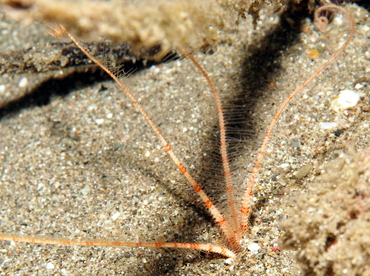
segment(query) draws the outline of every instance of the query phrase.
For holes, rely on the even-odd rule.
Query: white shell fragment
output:
[[[259,243],[250,243],[247,248],[248,248],[248,250],[254,253],[257,253],[259,251],[260,247],[258,244]]]
[[[335,122],[320,122],[319,124],[320,128],[324,130],[329,129],[333,129],[337,128],[338,124]]]
[[[121,213],[117,212],[114,214],[113,215],[111,218],[113,221],[117,220],[120,215],[120,214]]]
[[[24,78],[21,78],[18,84],[18,85],[20,88],[24,88],[27,87],[28,83],[28,79],[26,77],[22,77]]]
[[[339,95],[338,98],[333,101],[332,100],[331,107],[334,111],[339,112],[352,107],[356,105],[360,99],[360,97],[356,92],[349,90],[342,90]]]
[[[51,263],[47,263],[46,265],[46,269],[53,269],[56,267]]]

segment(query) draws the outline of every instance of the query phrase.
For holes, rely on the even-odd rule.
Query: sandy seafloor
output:
[[[199,242],[223,243],[220,232],[173,165],[169,162],[157,140],[122,91],[110,80],[96,81],[93,74],[76,74],[71,78],[59,71],[51,74],[31,74],[17,75],[3,74],[0,78],[1,121],[0,158],[0,232],[22,235],[43,235],[69,239],[105,239],[109,240]],[[294,260],[294,251],[273,251],[283,233],[278,227],[289,205],[289,196],[304,189],[313,182],[322,165],[345,154],[369,148],[369,123],[370,61],[370,19],[368,11],[355,5],[346,5],[357,21],[355,37],[343,54],[289,105],[274,133],[264,161],[254,198],[255,204],[250,234],[243,242],[244,247],[236,260],[227,260],[208,254],[185,250],[79,247],[0,242],[0,275],[302,275]],[[238,114],[236,120],[240,129],[234,136],[236,145],[232,153],[238,196],[250,172],[267,126],[281,102],[317,68],[327,60],[348,32],[346,25],[336,20],[332,23],[332,31],[325,35],[319,32],[310,19],[289,18],[290,25],[286,23],[279,27],[279,17],[263,15],[254,31],[248,19],[236,29],[224,32],[225,42],[215,47],[213,54],[195,54],[225,98],[248,98],[237,105],[228,103],[229,114]],[[128,86],[142,95],[175,150],[191,172],[205,179],[205,186],[221,209],[225,204],[224,188],[216,175],[211,153],[217,146],[213,137],[217,134],[211,95],[205,82],[188,59],[174,61],[133,74],[128,81]],[[48,38],[40,24],[24,28],[3,20],[1,28],[3,36],[2,45],[12,44],[12,49],[22,48],[27,40],[41,47]],[[345,88],[361,95],[361,101],[351,110],[334,112],[330,104]],[[291,176],[307,163],[314,166],[307,176],[297,180]],[[50,96],[50,100],[37,105],[38,91]],[[251,252],[246,248],[252,243],[259,243],[259,252]],[[17,105],[10,104],[9,94],[20,100]],[[332,129],[326,129],[324,123],[336,123]],[[320,56],[316,57],[311,50],[318,50]]]

